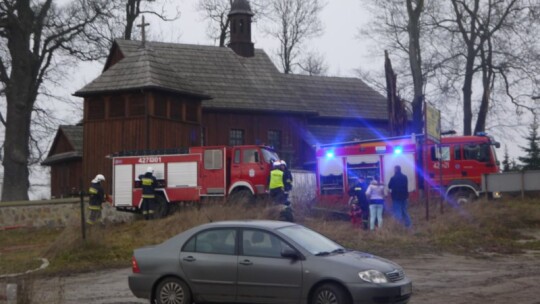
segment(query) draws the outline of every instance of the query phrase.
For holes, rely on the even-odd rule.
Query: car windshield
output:
[[[261,148],[262,152],[265,162],[270,163],[270,164],[280,159],[276,152],[269,150],[265,148]]]
[[[279,231],[311,253],[312,254],[321,256],[330,254],[335,253],[341,253],[346,250],[340,245],[320,234],[314,231],[302,226],[298,225],[284,227],[279,229]]]

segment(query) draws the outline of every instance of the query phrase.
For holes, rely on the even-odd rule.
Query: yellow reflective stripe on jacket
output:
[[[142,198],[155,198],[155,195],[153,194],[144,194],[143,193]]]
[[[283,171],[279,170],[275,169],[277,170],[272,170],[270,173],[270,178],[269,189],[283,188],[284,187],[283,178]]]
[[[142,178],[141,180],[141,184],[144,186],[151,186],[153,183],[154,182],[153,179],[149,178]]]
[[[98,190],[96,188],[92,187],[90,187],[88,191],[89,193],[89,194],[93,195],[98,194]]]
[[[101,206],[94,206],[90,205],[89,208],[90,210],[94,210],[98,211],[102,209]]]

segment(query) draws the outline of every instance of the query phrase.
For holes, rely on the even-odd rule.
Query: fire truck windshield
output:
[[[265,162],[272,164],[272,162],[276,161],[280,159],[276,152],[273,151],[265,148],[261,148],[261,149],[264,159]]]

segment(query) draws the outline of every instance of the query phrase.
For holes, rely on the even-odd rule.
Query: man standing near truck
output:
[[[286,198],[284,190],[285,186],[284,181],[284,173],[281,166],[282,166],[280,161],[275,161],[273,164],[273,169],[270,173],[268,187],[270,196],[273,202],[278,205],[281,204],[285,204]]]
[[[87,222],[90,226],[101,220],[102,204],[105,200],[105,196],[103,187],[101,183],[106,180],[103,174],[97,174],[95,178],[91,182],[88,192],[89,192],[89,207],[90,213]]]
[[[148,167],[145,174],[138,177],[141,183],[142,189],[142,204],[141,209],[145,220],[153,219],[154,213],[155,189],[157,185],[157,181],[153,174],[154,171],[152,167]]]
[[[403,223],[407,227],[411,227],[411,221],[407,211],[408,205],[407,198],[408,200],[408,181],[407,176],[402,173],[400,165],[395,165],[394,170],[395,174],[390,180],[388,185],[391,195],[393,206],[393,212],[395,217],[398,222]]]

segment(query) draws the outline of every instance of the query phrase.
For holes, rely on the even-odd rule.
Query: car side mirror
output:
[[[289,247],[286,247],[282,249],[281,254],[282,257],[294,259],[294,260],[299,259],[299,254],[293,249]]]

